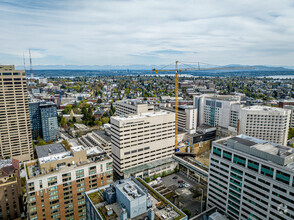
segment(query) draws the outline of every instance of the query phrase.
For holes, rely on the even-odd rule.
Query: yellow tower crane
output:
[[[196,71],[211,70],[232,70],[237,69],[235,70],[242,69],[254,69],[254,67],[230,67],[220,67],[204,68],[200,68],[200,64],[198,61],[197,65],[199,66],[195,67],[187,68],[183,68],[179,69],[178,67],[179,61],[175,61],[175,69],[167,69],[169,70],[163,69],[153,69],[152,71],[156,73],[157,74],[160,72],[175,72],[175,147],[177,150],[178,146],[178,98],[179,82],[178,84],[179,78],[179,73],[185,71],[193,71],[198,70]],[[211,65],[209,64],[204,64],[207,65]]]

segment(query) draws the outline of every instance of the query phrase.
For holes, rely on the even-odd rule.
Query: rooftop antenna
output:
[[[23,51],[23,57],[24,67],[25,72],[26,70],[25,57],[24,52]]]
[[[33,73],[32,64],[31,52],[29,48],[30,63],[30,71],[31,81],[34,81]]]

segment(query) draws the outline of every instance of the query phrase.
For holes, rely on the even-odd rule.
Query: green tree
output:
[[[62,127],[67,124],[67,122],[65,118],[63,116],[60,121],[60,123]]]
[[[40,139],[37,144],[37,146],[46,145],[48,144],[42,139]]]
[[[188,219],[191,215],[191,211],[190,211],[187,209],[183,209],[183,211],[188,217]]]
[[[162,177],[165,177],[166,176],[166,172],[164,170],[162,173]]]
[[[151,180],[148,176],[146,179],[145,177],[145,181],[148,183],[152,181]]]
[[[288,137],[288,139],[292,139],[294,136],[294,128],[289,128]]]
[[[63,111],[63,114],[70,114],[70,112],[72,108],[72,106],[70,105],[66,105]]]
[[[98,98],[97,103],[99,104],[103,102],[101,98]]]
[[[108,118],[110,117],[103,117],[102,120],[103,125],[104,124],[108,123],[110,119]]]

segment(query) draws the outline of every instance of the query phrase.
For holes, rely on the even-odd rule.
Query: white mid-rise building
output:
[[[287,109],[291,111],[291,115],[290,120],[289,127],[294,128],[294,106],[290,105],[286,105],[282,107],[285,109]]]
[[[197,126],[197,109],[190,105],[183,105],[178,107],[178,129],[181,130],[185,131],[196,132]],[[167,105],[169,104],[164,104],[164,105],[160,107],[160,109],[171,112],[175,112],[175,108],[170,106]]]
[[[210,155],[209,174],[207,201],[207,207],[210,208],[216,206],[227,213],[231,219],[238,219],[242,220],[253,219],[261,220],[266,219],[279,220],[277,219],[289,220],[294,218],[294,149],[289,147],[273,144],[263,140],[243,135],[239,135],[235,137],[229,137],[215,141],[212,143],[212,151]]]
[[[155,112],[148,112],[137,115],[130,115],[125,117],[115,116],[111,117],[112,130],[111,141],[113,164],[114,170],[121,176],[128,177],[131,175],[143,177],[149,176],[155,173],[170,172],[174,167],[172,156],[175,144],[175,113],[163,111],[159,111]]]
[[[125,100],[123,101],[119,101],[114,103],[116,109],[115,114],[116,115],[120,116],[122,115],[137,114],[144,113],[150,111],[154,111],[154,106],[143,102],[140,100]]]
[[[235,104],[239,104],[241,99],[241,96],[225,95],[208,94],[204,94],[199,96],[194,96],[194,106],[197,110],[198,111],[197,116],[197,124],[198,126],[203,124],[212,126],[217,127],[225,128],[228,129],[230,124],[231,116],[232,105]]]
[[[248,106],[250,107],[245,107],[241,109],[239,117],[239,129],[238,134],[244,134],[278,144],[287,145],[287,140],[289,127],[290,117],[290,110],[279,108],[264,106]]]

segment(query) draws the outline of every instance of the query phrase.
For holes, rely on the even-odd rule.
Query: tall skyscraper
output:
[[[13,66],[0,66],[0,156],[4,158],[14,158],[23,161],[30,160],[33,156],[32,139],[31,135],[30,122],[28,101],[27,92],[27,83],[25,75],[25,71],[16,71]]]
[[[112,133],[111,137],[111,141],[113,164],[114,170],[121,176],[126,178],[132,175],[142,177],[150,176],[156,173],[168,172],[174,169],[172,156],[174,151],[175,137],[175,113],[163,111],[159,111],[155,112],[148,112],[137,115],[131,115],[124,117],[115,116],[111,118],[111,129]]]
[[[246,135],[261,139],[278,144],[287,145],[288,132],[289,128],[290,118],[291,111],[286,109],[278,108],[263,106],[248,106],[250,107],[245,107],[240,110],[239,121],[239,134],[246,134]]]
[[[294,149],[289,147],[270,143],[266,141],[244,135],[237,135],[239,136],[223,138],[213,142],[210,157],[207,207],[216,206],[225,211],[231,218],[244,220],[251,219],[256,219],[260,220],[267,219],[294,219]]]
[[[58,139],[59,133],[57,115],[57,109],[56,104],[49,102],[45,102],[39,101],[41,102],[31,102],[29,103],[30,115],[32,134],[33,138],[36,139],[39,137],[43,138],[44,141],[54,141]]]

